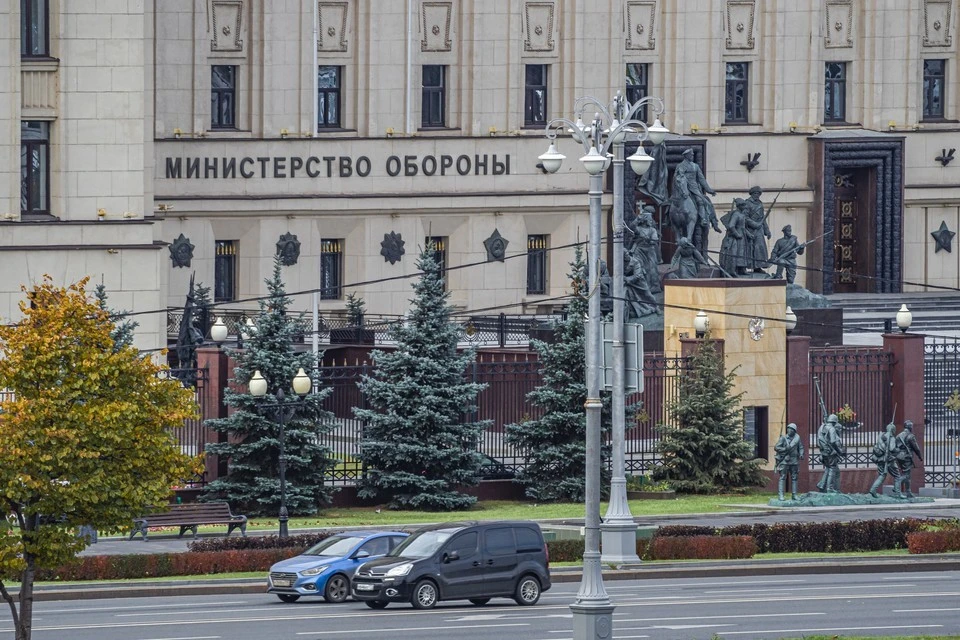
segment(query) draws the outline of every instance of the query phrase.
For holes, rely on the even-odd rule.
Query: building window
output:
[[[626,66],[626,87],[625,96],[628,103],[635,104],[648,95],[648,80],[649,64],[643,63],[628,63]],[[644,106],[638,113],[636,117],[643,122],[647,122],[647,106]]]
[[[215,253],[214,298],[215,302],[235,301],[237,297],[237,241],[233,240],[216,241]]]
[[[423,65],[422,70],[422,128],[446,127],[445,113],[446,91],[446,67],[441,65]]]
[[[21,214],[49,214],[49,123],[37,121],[22,121],[21,126]]]
[[[44,57],[49,56],[49,23],[48,0],[20,0],[21,16],[21,57]]]
[[[547,261],[548,235],[528,235],[527,256],[527,294],[545,294],[547,290]]]
[[[440,272],[444,282],[445,291],[448,285],[446,280],[447,260],[447,253],[446,249],[447,241],[447,237],[425,237],[425,244],[428,249],[432,251],[434,258],[440,266]]]
[[[923,119],[943,119],[945,115],[944,101],[946,77],[945,72],[946,61],[942,59],[924,60],[923,73]]]
[[[212,70],[211,97],[211,129],[236,129],[236,88],[237,66],[231,65],[213,65]]]
[[[322,300],[337,300],[341,298],[342,292],[343,253],[342,248],[342,239],[321,239],[321,292],[320,296]]]
[[[524,124],[528,126],[546,125],[547,121],[548,107],[548,65],[537,65],[527,64],[525,68],[525,101]]]
[[[725,123],[747,123],[749,114],[748,108],[749,88],[749,63],[743,62],[726,63],[725,117]]]
[[[825,67],[824,118],[824,122],[844,122],[846,118],[846,96],[847,62],[826,62]]]
[[[319,66],[318,71],[318,128],[341,128],[341,66]]]

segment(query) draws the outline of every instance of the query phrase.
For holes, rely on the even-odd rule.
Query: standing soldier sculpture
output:
[[[922,453],[913,431],[913,421],[907,420],[904,424],[904,430],[897,437],[897,453],[901,473],[899,479],[899,487],[895,487],[895,493],[899,493],[904,497],[910,499],[914,497],[911,491],[911,481],[910,476],[914,466],[914,455],[922,462]]]
[[[820,492],[839,492],[840,482],[839,466],[840,460],[847,455],[841,440],[838,425],[838,419],[836,414],[830,414],[818,430],[817,441],[824,470],[823,476],[816,486]]]
[[[745,244],[745,217],[742,210],[745,202],[742,198],[735,198],[732,209],[720,219],[726,230],[726,234],[722,240],[720,252],[720,262],[721,268],[734,277],[745,275],[747,264]]]
[[[797,426],[793,423],[789,423],[786,428],[787,434],[781,436],[775,446],[775,453],[776,469],[779,473],[778,492],[780,502],[784,500],[785,486],[788,473],[791,483],[791,500],[797,500],[797,492],[799,469],[799,462],[804,458],[804,448],[801,439],[797,433]]]
[[[797,256],[804,253],[805,245],[800,244],[796,236],[792,234],[792,225],[785,225],[782,230],[784,235],[775,244],[770,256],[770,262],[776,265],[775,279],[780,279],[786,270],[786,281],[790,284],[794,284],[797,270]]]
[[[875,498],[879,497],[877,492],[882,486],[888,474],[892,477],[894,489],[893,493],[894,497],[900,497],[899,485],[901,472],[899,463],[898,448],[898,443],[895,432],[895,424],[891,423],[886,427],[885,432],[879,435],[872,452],[872,459],[877,465],[878,476],[869,490],[870,495]]]
[[[763,192],[759,186],[754,186],[749,191],[749,198],[744,202],[743,209],[745,216],[745,233],[746,237],[745,252],[748,262],[748,267],[755,272],[762,272],[767,265],[767,256],[766,239],[772,238],[767,222],[767,216],[760,198]]]

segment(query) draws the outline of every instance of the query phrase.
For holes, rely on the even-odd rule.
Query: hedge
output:
[[[188,551],[193,552],[210,552],[236,550],[295,548],[306,549],[331,536],[342,532],[323,531],[313,533],[293,535],[283,538],[276,535],[243,537],[222,537],[204,538],[193,541],[188,544]]]
[[[236,551],[116,555],[81,557],[54,570],[42,570],[37,572],[37,581],[52,581],[107,580],[196,575],[210,575],[222,573],[268,571],[273,564],[301,553],[304,548]]]
[[[960,528],[948,528],[937,531],[916,532],[908,534],[907,539],[908,549],[911,554],[940,553],[955,551],[960,551]]]
[[[760,553],[816,552],[827,553],[900,549],[907,547],[907,535],[921,530],[928,525],[928,521],[913,518],[903,519],[890,519],[844,522],[808,522],[767,524],[763,523],[736,525],[718,528],[702,526],[675,525],[660,527],[655,536],[750,536],[755,539]]]
[[[757,552],[757,545],[752,537],[748,536],[654,536],[648,550],[649,559],[658,560],[704,559],[741,559],[753,557]]]

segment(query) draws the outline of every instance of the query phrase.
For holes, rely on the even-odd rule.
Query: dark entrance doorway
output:
[[[873,291],[875,231],[872,197],[875,181],[875,169],[854,169],[835,174],[835,206],[832,239],[834,247],[834,271],[833,292],[838,293],[862,293]]]

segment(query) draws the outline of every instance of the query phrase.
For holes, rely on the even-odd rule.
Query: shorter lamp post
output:
[[[279,538],[288,538],[288,513],[286,503],[286,485],[285,478],[286,462],[284,428],[285,422],[293,417],[298,407],[303,404],[303,397],[309,393],[312,387],[312,382],[310,378],[301,367],[291,383],[296,396],[288,399],[280,387],[274,395],[276,402],[260,404],[262,408],[274,410],[279,427],[279,473],[280,485]],[[268,384],[258,369],[248,383],[249,393],[256,398],[262,398],[267,396]]]

